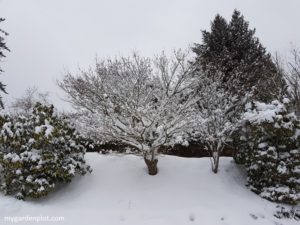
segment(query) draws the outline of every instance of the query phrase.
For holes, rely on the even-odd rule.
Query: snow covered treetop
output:
[[[78,109],[88,111],[93,118],[97,117],[97,130],[99,137],[121,141],[143,151],[158,147],[173,140],[175,135],[179,135],[186,129],[189,116],[192,110],[190,106],[196,102],[195,93],[197,82],[193,79],[192,72],[193,70],[188,58],[188,53],[183,51],[176,51],[171,57],[167,57],[164,53],[151,59],[150,58],[142,57],[135,53],[130,57],[123,57],[112,60],[98,60],[95,68],[87,71],[79,71],[78,75],[67,74],[59,85],[67,94],[71,103]]]

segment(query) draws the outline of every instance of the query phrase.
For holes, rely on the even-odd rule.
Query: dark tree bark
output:
[[[215,174],[216,173],[218,172],[219,164],[219,159],[220,157],[218,152],[216,155],[216,156],[213,157],[212,170]]]
[[[154,148],[150,150],[151,157],[149,157],[149,153],[144,153],[144,160],[147,166],[149,175],[156,175],[158,173],[157,162],[158,164],[158,159],[156,158],[157,154],[157,150],[159,149],[156,148]]]
[[[158,169],[157,166],[158,160],[156,159],[152,160],[152,159],[150,160],[145,157],[144,156],[144,160],[148,168],[148,171],[149,175],[156,175],[158,173]]]
[[[219,141],[216,141],[211,145],[209,147],[211,154],[211,162],[212,172],[216,174],[218,173],[219,165],[220,155],[221,155],[225,145],[221,146]]]

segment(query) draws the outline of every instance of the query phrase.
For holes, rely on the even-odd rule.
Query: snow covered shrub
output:
[[[262,197],[273,201],[293,204],[297,204],[300,200],[300,122],[297,118],[294,113],[288,113],[286,105],[278,101],[274,101],[270,104],[256,102],[247,104],[246,108],[245,119],[246,123],[245,127],[246,135],[242,136],[241,141],[245,143],[240,156],[246,165],[248,176],[248,183],[251,189]]]
[[[79,174],[83,175],[91,169],[84,161],[85,148],[79,142],[79,137],[75,131],[66,121],[55,115],[53,106],[48,106],[37,103],[31,115],[27,117],[9,118],[8,116],[1,118],[0,143],[0,163],[2,166],[2,171],[1,188],[5,194],[13,195],[19,199],[23,199],[27,197],[34,198],[45,196],[52,190],[58,182],[70,182],[75,175]]]
[[[277,209],[274,215],[274,216],[280,219],[285,218],[290,219],[294,219],[298,221],[300,220],[300,207],[292,207],[291,209],[283,207],[284,206],[279,205],[276,207]]]
[[[250,160],[249,158],[251,150],[253,147],[253,142],[252,142],[248,140],[253,140],[252,134],[250,129],[249,126],[242,125],[240,128],[233,132],[232,137],[231,135],[234,150],[234,154],[233,157],[235,161],[235,163],[240,164],[245,164]]]

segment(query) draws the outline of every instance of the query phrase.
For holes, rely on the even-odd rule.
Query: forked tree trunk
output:
[[[147,158],[147,154],[144,154],[144,160],[147,166],[149,175],[156,175],[158,173],[157,162],[158,164],[158,159],[156,159],[157,150],[155,149],[153,149],[149,152],[151,152],[151,157],[149,158]]]
[[[215,154],[217,155],[213,156],[212,165],[212,171],[215,173],[219,172],[218,171],[219,164],[219,160],[220,156],[219,158],[219,153],[216,152]]]
[[[222,147],[220,142],[215,142],[214,144],[210,146],[210,150],[212,154],[211,157],[211,164],[213,173],[217,174],[216,173],[218,172],[219,164],[220,155],[223,149],[223,147]]]

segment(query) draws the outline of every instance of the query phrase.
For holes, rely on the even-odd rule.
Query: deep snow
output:
[[[86,153],[87,160],[93,169],[93,173],[78,178],[69,184],[60,187],[46,198],[36,201],[20,201],[0,193],[0,224],[10,224],[3,217],[26,216],[64,216],[64,222],[39,222],[43,224],[64,224],[77,225],[82,224],[91,225],[95,224],[104,225],[122,224],[127,225],[182,225],[189,224],[218,225],[258,225],[281,224],[286,225],[299,224],[299,221],[291,220],[278,220],[273,215],[276,205],[257,196],[245,187],[245,177],[241,169],[229,158],[221,158],[219,174],[213,174],[210,169],[210,163],[208,158],[183,158],[172,156],[159,156],[159,173],[155,176],[149,176],[143,161],[140,157],[132,155],[102,155],[95,153]],[[18,224],[39,224],[31,221],[26,223],[22,222]]]

